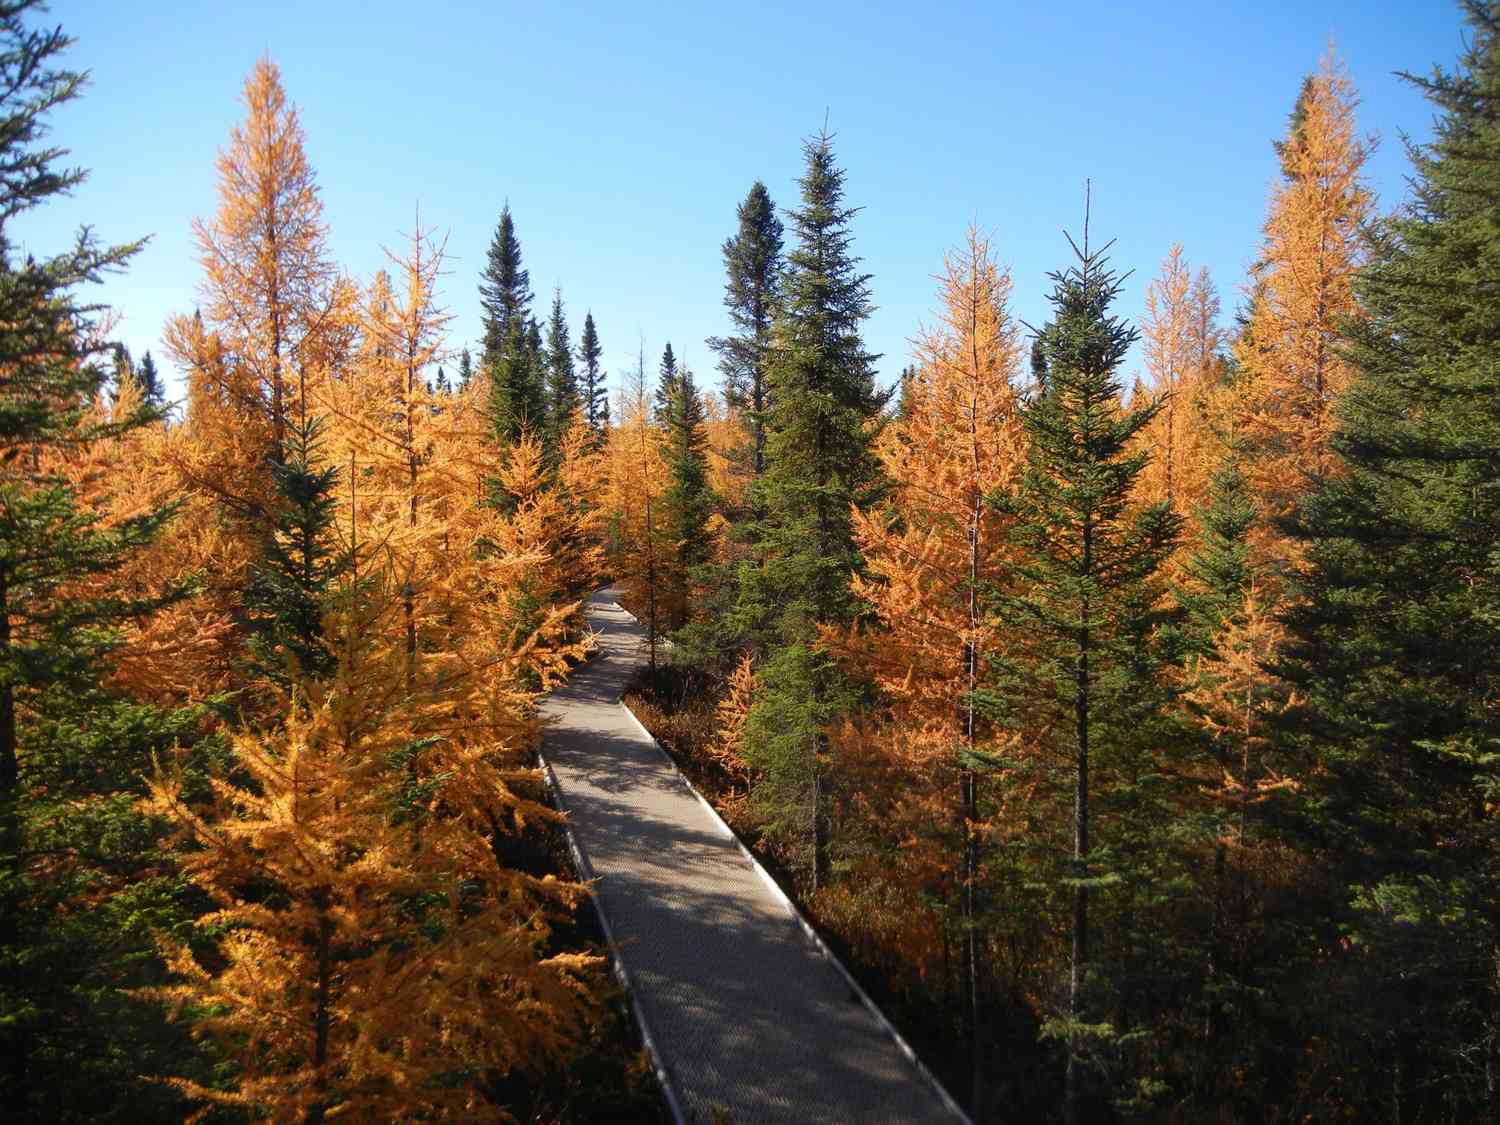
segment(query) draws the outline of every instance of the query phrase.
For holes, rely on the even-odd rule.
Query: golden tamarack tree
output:
[[[551,923],[570,914],[583,889],[507,868],[508,840],[558,818],[540,803],[541,779],[525,765],[539,735],[534,703],[581,653],[576,591],[598,572],[599,457],[580,423],[565,435],[559,462],[546,467],[533,440],[500,452],[491,440],[480,381],[452,393],[430,385],[446,353],[446,315],[434,300],[444,247],[420,225],[364,293],[331,270],[315,184],[274,66],[262,59],[245,87],[249,116],[220,160],[220,214],[198,228],[205,272],[204,314],[170,322],[167,336],[188,383],[184,423],[147,430],[100,456],[142,460],[111,490],[122,513],[172,489],[187,497],[171,534],[136,569],[144,580],[198,574],[202,592],[128,635],[118,657],[121,681],[189,699],[234,690],[243,720],[230,734],[232,771],[216,780],[209,800],[164,763],[146,806],[178,827],[182,868],[219,906],[202,921],[201,957],[170,944],[174,982],[159,991],[237,1059],[240,1069],[224,1090],[173,1080],[194,1099],[244,1106],[277,1120],[390,1119],[418,1116],[492,1120],[505,1114],[494,1083],[509,1072],[540,1068],[584,1028],[590,958],[549,954]],[[321,671],[289,659],[282,670],[250,658],[247,582],[301,535],[317,535],[338,579],[325,589]],[[304,481],[323,479],[321,529],[309,531],[282,481],[292,458],[305,458]]]
[[[617,421],[609,431],[606,454],[608,461],[610,526],[608,538],[611,568],[622,585],[630,608],[648,628],[652,668],[656,667],[658,634],[664,617],[663,599],[672,552],[666,535],[662,506],[668,483],[660,431],[652,425],[643,352],[620,392],[615,413]]]
[[[157,554],[169,557],[172,566],[200,574],[204,596],[180,616],[204,642],[182,662],[174,679],[238,689],[244,686],[243,643],[235,624],[244,614],[244,598],[251,571],[262,558],[277,514],[275,466],[285,462],[288,428],[303,419],[308,381],[340,373],[358,329],[355,286],[338,278],[327,246],[322,204],[297,111],[287,100],[276,65],[262,57],[244,84],[245,119],[231,130],[229,143],[218,157],[218,209],[211,219],[194,222],[201,269],[199,312],[170,318],[163,332],[168,351],[186,378],[184,422],[158,435],[151,461],[183,503],[181,516]]]
[[[474,666],[455,653],[424,663],[413,678],[405,645],[408,578],[387,568],[352,583],[337,622],[338,669],[327,683],[306,682],[289,698],[281,724],[264,732],[241,732],[232,740],[238,777],[216,780],[207,806],[190,801],[170,769],[158,771],[147,805],[178,826],[184,871],[218,906],[197,924],[224,933],[212,957],[200,961],[185,945],[169,944],[169,963],[178,981],[153,994],[199,1013],[195,1033],[214,1036],[234,1049],[240,1070],[226,1091],[180,1080],[176,1084],[195,1100],[250,1108],[278,1121],[387,1120],[432,1114],[451,1120],[506,1119],[486,1091],[499,1076],[539,1067],[580,1033],[587,1013],[587,980],[596,958],[545,953],[551,924],[569,914],[583,887],[524,875],[499,864],[494,837],[559,815],[524,794],[535,773],[517,768],[513,703],[493,686],[515,678],[527,646],[515,648],[495,667]]]
[[[1147,378],[1136,390],[1151,399],[1162,398],[1165,405],[1141,434],[1140,443],[1153,455],[1137,481],[1137,494],[1143,503],[1169,502],[1178,513],[1189,515],[1206,502],[1209,482],[1219,458],[1222,442],[1215,430],[1215,413],[1222,371],[1222,334],[1217,324],[1219,299],[1206,269],[1194,275],[1178,244],[1171,247],[1157,277],[1148,285],[1141,333]]]
[[[299,383],[304,368],[326,359],[334,268],[326,247],[326,231],[316,179],[305,153],[303,132],[296,107],[288,103],[276,65],[262,56],[244,85],[243,99],[248,117],[231,130],[229,145],[218,155],[219,208],[212,221],[195,221],[194,228],[204,272],[204,320],[234,358],[232,389],[240,404],[263,417],[272,457],[279,458],[285,443],[287,423],[301,394]],[[191,334],[173,332],[174,348],[193,343]]]
[[[418,232],[393,298],[368,306],[358,355],[335,380],[322,367],[308,383],[306,400],[329,424],[319,452],[340,468],[335,523],[354,569],[339,609],[326,623],[339,662],[329,682],[301,678],[280,712],[233,739],[234,760],[251,784],[220,782],[208,808],[188,803],[170,774],[158,779],[150,807],[181,826],[188,872],[223,907],[203,925],[229,928],[217,956],[202,964],[175,948],[171,963],[182,982],[159,994],[215,1015],[198,1026],[227,1044],[244,1044],[239,1081],[227,1095],[182,1083],[194,1097],[254,1106],[287,1121],[337,1112],[367,1119],[429,1112],[457,1118],[494,1119],[490,1083],[512,1069],[538,1066],[578,1033],[586,958],[544,956],[550,923],[570,911],[582,888],[526,877],[499,864],[500,842],[556,816],[537,802],[539,779],[521,765],[538,736],[532,703],[582,651],[569,622],[578,610],[565,589],[589,563],[583,534],[593,516],[579,511],[566,485],[541,473],[539,451],[524,439],[504,464],[485,454],[482,390],[435,396],[424,377],[441,348],[442,315],[430,298],[439,256]],[[503,512],[490,501],[495,476],[518,502]]]
[[[1006,517],[985,502],[988,495],[1014,486],[1024,465],[1025,444],[1016,409],[1022,350],[1019,325],[1009,311],[1010,276],[994,259],[988,239],[972,228],[961,248],[947,256],[940,281],[940,323],[915,341],[917,365],[904,390],[904,412],[882,431],[875,450],[892,487],[883,508],[852,512],[855,539],[866,562],[867,576],[853,578],[853,591],[869,608],[869,626],[825,631],[829,646],[872,678],[886,707],[883,719],[844,727],[832,741],[842,769],[863,779],[851,788],[900,849],[896,867],[884,848],[866,854],[860,883],[905,902],[904,954],[922,975],[937,971],[950,941],[957,944],[956,965],[964,979],[978,971],[980,934],[974,918],[984,824],[972,752],[988,740],[974,698],[987,661],[1004,641],[981,603],[982,590],[1007,582]],[[946,935],[947,919],[965,920]],[[971,978],[961,991],[974,999]]]
[[[1341,324],[1361,312],[1351,283],[1364,257],[1361,228],[1369,217],[1373,199],[1361,179],[1370,146],[1355,133],[1355,93],[1349,79],[1330,52],[1302,86],[1286,139],[1277,146],[1283,176],[1271,194],[1261,257],[1251,271],[1249,319],[1233,350],[1239,369],[1234,406],[1236,436],[1244,441],[1249,457],[1246,469],[1262,520],[1252,538],[1257,562],[1290,563],[1294,553],[1270,522],[1289,513],[1297,495],[1338,470],[1329,442],[1335,425],[1334,405],[1352,378],[1339,346]]]

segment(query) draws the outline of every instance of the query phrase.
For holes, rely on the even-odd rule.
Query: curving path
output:
[[[597,878],[596,899],[644,1033],[678,1120],[706,1125],[808,1122],[867,1124],[965,1121],[963,1115],[936,1086],[742,847],[619,701],[633,673],[645,662],[643,630],[614,600],[613,588],[591,596],[586,608],[601,651],[542,704],[549,723],[542,750],[562,807],[570,814],[570,834],[584,874]]]

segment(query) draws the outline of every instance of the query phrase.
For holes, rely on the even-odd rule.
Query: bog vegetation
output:
[[[1060,250],[1044,326],[1018,322],[1002,243],[974,228],[934,255],[938,315],[890,392],[860,336],[878,281],[860,271],[854,197],[826,134],[810,139],[794,206],[752,184],[723,245],[726,320],[715,390],[672,353],[638,359],[612,402],[592,314],[574,340],[562,292],[536,305],[514,215],[503,209],[480,274],[484,337],[463,348],[434,297],[446,246],[419,220],[374,277],[354,280],[335,263],[306,139],[272,61],[256,64],[218,164],[219,200],[195,223],[201,303],[164,327],[178,404],[153,356],[126,354],[85,288],[138,249],[80,239],[47,259],[17,253],[4,225],[79,182],[47,139],[47,115],[81,88],[60,57],[70,41],[26,0],[0,6],[0,1101],[17,1120],[602,1119],[579,1084],[639,1081],[640,1060],[614,1034],[604,960],[576,924],[587,893],[555,846],[556,813],[536,773],[537,702],[587,650],[580,597],[614,578],[653,639],[636,706],[797,895],[979,1121],[1476,1122],[1500,1104],[1500,6],[1471,0],[1471,46],[1455,67],[1415,79],[1438,115],[1433,143],[1411,149],[1411,198],[1382,218],[1365,180],[1354,89],[1331,53],[1295,92],[1244,304],[1228,315],[1213,279],[1173,245],[1138,311],[1120,307],[1120,269],[1088,216]],[[1139,340],[1146,373],[1128,382],[1122,364]]]

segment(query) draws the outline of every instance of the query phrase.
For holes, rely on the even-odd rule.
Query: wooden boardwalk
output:
[[[587,612],[601,651],[543,703],[543,713],[551,722],[542,746],[585,874],[597,878],[596,899],[677,1119],[704,1125],[819,1122],[865,1125],[965,1121],[963,1115],[931,1079],[750,857],[618,700],[643,661],[643,630],[606,589],[589,600]]]

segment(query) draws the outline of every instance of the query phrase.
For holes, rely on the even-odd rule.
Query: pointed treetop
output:
[[[487,254],[486,266],[482,272],[479,289],[482,309],[486,360],[492,360],[504,341],[514,320],[525,320],[529,315],[532,296],[529,284],[529,272],[522,266],[522,253],[508,201],[503,208]]]
[[[609,421],[609,407],[607,382],[601,365],[602,349],[594,319],[590,310],[586,315],[578,349],[578,357],[583,366],[581,394],[589,425],[598,433],[602,433]]]

